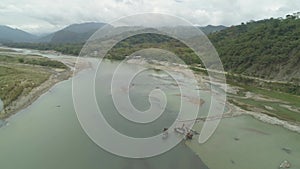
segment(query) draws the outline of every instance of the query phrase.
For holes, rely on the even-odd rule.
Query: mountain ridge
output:
[[[37,39],[37,36],[34,35],[19,29],[15,29],[5,25],[0,25],[0,41],[1,43],[6,42],[31,42]]]
[[[105,25],[105,23],[95,22],[85,22],[87,23],[72,24],[62,29],[52,33],[39,39],[39,42],[46,43],[80,43],[84,42],[94,33],[103,26]]]
[[[103,26],[107,24],[99,22],[85,22],[83,23],[77,23],[66,26],[66,27],[54,32],[48,34],[44,36],[38,36],[34,35],[22,30],[18,29],[14,29],[8,26],[2,25],[0,25],[0,42],[5,43],[18,43],[22,42],[39,43],[83,43],[88,40],[88,38],[92,35],[99,29]],[[203,33],[208,34],[220,31],[225,29],[228,27],[221,25],[216,26],[212,25],[208,25],[206,26],[198,27]]]
[[[293,82],[300,84],[300,21],[299,16],[288,15],[284,18],[273,18],[256,21],[252,21],[224,29],[224,27],[218,30],[218,26],[210,26],[209,25],[205,28],[212,30],[211,28],[213,27],[213,33],[208,34],[208,37],[218,52],[224,66],[225,71],[239,74],[272,80],[277,80]],[[59,43],[55,44],[51,49],[58,50],[64,53],[77,55],[81,48],[80,48],[85,41],[77,41],[76,43],[81,45],[74,45],[68,44],[64,47]],[[26,47],[40,49],[49,49],[46,44],[34,44],[30,46],[23,44],[21,45],[12,45],[12,47]],[[149,36],[143,40],[151,39]],[[185,51],[183,47],[180,51]]]

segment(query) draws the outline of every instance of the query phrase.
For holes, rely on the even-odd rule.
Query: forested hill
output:
[[[285,19],[280,18],[276,19],[273,18],[254,22],[243,23],[238,26],[233,26],[227,29],[209,35],[209,38],[216,48],[223,62],[224,67],[226,71],[230,71],[247,75],[257,76],[262,78],[295,81],[300,82],[300,23],[299,14],[287,15]]]
[[[225,71],[268,79],[300,83],[300,21],[299,17],[300,13],[292,15],[287,15],[286,18],[268,19],[257,21],[253,21],[236,26],[234,26],[209,34],[208,36],[217,50],[224,65]],[[176,53],[188,64],[198,63],[199,61],[195,59],[195,55],[182,44],[169,38],[160,37],[155,35],[143,35],[133,37],[121,42],[111,50],[109,57],[113,59],[118,59],[123,58],[134,51],[149,47],[163,47]],[[40,43],[36,44],[32,43],[4,44],[7,46],[45,50],[53,49],[64,53],[77,55],[80,51],[83,43],[77,43],[72,43],[67,44],[53,43]]]

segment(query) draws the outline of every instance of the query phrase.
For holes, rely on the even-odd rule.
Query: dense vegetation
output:
[[[209,38],[216,48],[223,62],[225,70],[237,73],[260,77],[264,78],[286,80],[298,82],[300,81],[300,74],[299,70],[300,64],[300,24],[299,13],[294,15],[288,15],[285,20],[281,18],[275,19],[274,18],[253,22],[243,23],[238,26],[234,26],[222,31],[209,35]]]
[[[58,43],[5,43],[5,46],[19,48],[25,48],[39,50],[54,50],[60,52],[64,54],[75,55],[79,55],[80,52],[83,45],[82,43],[66,43],[62,44]]]
[[[23,64],[36,65],[48,67],[57,68],[65,69],[68,67],[62,63],[58,61],[52,60],[44,57],[36,56],[26,56],[10,55],[6,55],[0,54],[0,63],[19,63]]]
[[[274,18],[258,21],[253,21],[212,33],[208,36],[216,48],[220,56],[226,71],[230,71],[236,73],[254,76],[263,78],[285,80],[295,82],[300,82],[300,70],[298,69],[300,66],[300,23],[299,14],[289,15],[284,19],[282,18]],[[135,51],[145,48],[154,47],[152,48],[158,47],[162,49],[170,50],[179,56],[188,64],[199,63],[192,51],[183,44],[171,38],[155,34],[143,34],[131,37],[117,44],[109,53],[108,57],[112,59],[121,59]],[[83,44],[65,44],[41,43],[37,44],[31,43],[19,43],[17,44],[5,44],[13,47],[39,49],[40,50],[55,50],[67,54],[78,55]]]
[[[110,59],[123,60],[127,56],[135,52],[143,49],[152,48],[157,48],[162,49],[173,52],[183,60],[187,64],[196,64],[201,63],[198,56],[189,48],[178,40],[163,35],[151,33],[141,34],[130,37],[116,44],[108,53],[106,57]],[[54,50],[60,52],[64,54],[79,55],[81,49],[84,44],[64,44],[42,43],[7,43],[6,46],[20,48],[27,48],[41,50]]]
[[[238,81],[249,84],[296,94],[299,94],[300,74],[300,21],[299,17],[300,13],[295,14],[286,16],[286,18],[274,18],[257,21],[252,21],[235,26],[209,34],[208,37],[216,48],[224,65],[225,71],[267,79],[290,82],[285,84],[279,83],[263,83],[243,78]],[[184,61],[188,64],[200,63],[201,62],[191,49],[187,48],[184,44],[174,39],[160,35],[151,33],[153,34],[142,34],[133,36],[122,41],[109,51],[107,57],[111,59],[123,59],[127,56],[139,50],[149,48],[156,48],[168,50],[176,54]],[[26,48],[30,48],[42,50],[55,50],[67,54],[78,55],[83,44],[36,44],[20,43],[18,44],[7,44],[8,46]]]
[[[185,62],[187,64],[197,64],[201,63],[201,62],[198,56],[189,48],[184,44],[178,40],[164,35],[151,33],[146,33],[148,34],[139,34],[128,38],[123,40],[115,45],[108,53],[106,58],[113,59],[122,60],[127,56],[128,56],[133,53],[143,49],[152,48],[156,48],[161,49],[172,52]]]
[[[47,80],[50,76],[53,68],[68,69],[63,63],[46,58],[38,56],[34,56],[30,55],[27,56],[10,54],[0,54],[0,97],[4,104],[4,107],[8,106],[13,101],[17,99],[20,95],[24,95],[28,94],[31,90]],[[5,117],[9,115],[5,113],[0,115],[0,119]]]
[[[14,65],[0,65],[0,97],[3,102],[5,107],[13,101],[15,100],[23,93],[25,94],[29,92],[34,88],[38,86],[49,78],[50,74],[50,73],[40,68],[37,68],[33,69],[33,68],[28,66]]]

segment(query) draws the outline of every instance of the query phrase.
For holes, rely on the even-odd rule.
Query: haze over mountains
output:
[[[208,37],[218,52],[223,64],[225,71],[245,75],[278,81],[285,81],[300,84],[300,25],[300,12],[283,17],[266,19],[257,21],[251,21],[240,25],[232,26],[227,28],[223,26],[211,26],[201,27],[202,31],[208,35]],[[5,34],[0,37],[2,43],[7,46],[21,48],[28,48],[42,50],[53,50],[61,52],[65,54],[78,55],[85,41],[99,28],[105,24],[101,23],[84,23],[71,25],[61,30],[48,35],[39,39],[28,40],[28,33],[19,30],[9,29],[10,31],[25,34],[19,37],[26,37],[21,41],[28,42],[35,42],[37,43],[3,43],[9,34]],[[120,57],[130,50],[137,49],[142,46],[147,47],[147,40],[153,41],[155,45],[160,47],[165,46],[175,50],[173,46],[162,43],[161,37],[147,36],[135,40],[137,44],[131,44],[130,48],[119,47],[114,53]],[[188,54],[183,46],[178,45],[179,55],[184,57],[185,61],[191,61],[191,55]],[[293,87],[290,93],[295,93]],[[9,42],[13,42],[13,35]],[[20,38],[14,42],[21,42]],[[168,43],[168,38],[164,40]],[[35,37],[33,35],[29,37]]]
[[[40,42],[55,43],[80,43],[84,42],[94,33],[100,28],[106,24],[104,23],[96,23],[90,22],[92,23],[73,24],[63,29],[56,32],[50,34],[45,37],[43,37],[40,39],[39,40]]]
[[[31,42],[37,40],[38,37],[29,33],[26,32],[18,29],[14,29],[10,27],[2,25],[0,25],[0,43],[7,42]]]
[[[0,24],[0,42],[3,43],[17,43],[21,42],[42,43],[81,43],[85,42],[88,38],[100,28],[106,24],[104,23],[89,22],[89,23],[74,24],[70,25],[65,28],[42,37],[37,36],[18,29],[14,29],[10,27],[6,26],[1,26]],[[222,30],[227,28],[224,26],[215,26],[210,25],[203,27],[198,27],[206,34],[208,34]]]

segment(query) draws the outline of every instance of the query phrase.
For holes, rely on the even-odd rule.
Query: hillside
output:
[[[241,74],[259,77],[269,79],[282,80],[300,82],[300,20],[298,16],[288,15],[285,20],[281,18],[275,19],[273,18],[254,22],[250,22],[236,26],[233,26],[227,29],[209,35],[209,38],[216,48],[223,62],[225,70]]]
[[[228,28],[221,26],[209,26],[201,28],[208,36],[217,50],[223,63],[225,70],[230,72],[267,79],[293,82],[300,83],[300,21],[299,16],[295,15],[287,15],[285,19],[280,18],[274,19],[274,18],[257,21],[253,21]],[[68,54],[78,54],[83,43],[83,40],[87,39],[97,27],[96,23],[89,24],[82,24],[72,25],[54,34],[52,39],[51,44],[44,43],[38,44],[7,44],[8,46],[17,47],[33,48],[43,50],[53,49]],[[167,49],[174,49],[175,53],[182,56],[188,64],[192,64],[194,56],[189,50],[184,50],[185,46],[171,40],[168,45],[170,39],[161,37],[145,35],[145,37],[142,36],[134,37],[127,42],[133,42],[138,41],[139,43],[131,44],[125,48],[123,47],[127,45],[117,45],[110,53],[110,58],[122,58],[130,53],[127,52],[138,50],[142,48],[161,46]],[[69,43],[73,43],[63,45],[60,43]],[[176,48],[170,47],[175,45]],[[81,30],[89,30],[87,32]],[[163,42],[161,38],[165,39]],[[92,27],[94,29],[88,29]]]
[[[14,29],[10,27],[6,26],[0,25],[0,43],[7,42],[30,42],[36,39],[36,36],[35,36],[24,31],[18,29]]]
[[[104,23],[96,23],[93,22],[89,23],[73,24],[63,29],[41,38],[38,42],[55,43],[83,43],[94,33],[103,26],[106,24]],[[209,34],[215,32],[225,29],[226,29],[226,27],[222,25],[218,26],[209,25],[204,27],[199,27],[205,34]]]
[[[213,33],[226,29],[228,27],[221,25],[217,26],[210,25],[203,27],[199,27],[203,33],[208,34],[206,35]]]
[[[85,42],[88,38],[100,28],[106,24],[102,23],[94,23],[92,22],[90,23],[74,24],[66,27],[66,28],[63,29],[53,33],[47,36],[43,37],[39,40],[40,42],[49,43],[81,43]]]
[[[82,46],[88,38],[100,28],[106,24],[102,23],[83,23],[81,24],[74,24],[56,32],[50,34],[41,38],[35,42],[31,43],[5,43],[5,45],[10,47],[25,48],[35,49],[42,50],[55,50],[61,52],[65,54],[78,55],[82,47]],[[215,32],[225,29],[226,29],[226,27],[221,25],[220,26],[216,26],[208,25],[209,26],[199,27],[205,34],[209,34]],[[142,41],[146,43],[148,39],[149,40],[149,36],[147,40],[147,38]],[[153,42],[157,44],[155,45],[161,45],[157,42]],[[151,38],[152,40],[156,38],[158,37],[155,37],[155,38]],[[123,53],[126,54],[128,53]]]

